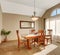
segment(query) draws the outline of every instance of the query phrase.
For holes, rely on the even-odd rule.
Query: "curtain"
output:
[[[47,18],[45,21],[45,26],[46,34],[48,34],[47,30],[50,29],[54,30],[52,31],[52,35],[57,39],[59,39],[60,37],[60,15],[59,17],[55,17]],[[58,38],[58,36],[59,36],[59,37]]]

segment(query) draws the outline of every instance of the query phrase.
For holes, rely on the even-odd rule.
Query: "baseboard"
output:
[[[13,42],[18,40],[8,40],[5,42]],[[1,43],[4,43],[4,41],[1,41]]]

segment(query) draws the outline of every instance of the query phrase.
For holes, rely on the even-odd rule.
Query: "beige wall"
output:
[[[8,40],[15,40],[17,38],[16,35],[16,30],[19,29],[20,31],[21,36],[23,34],[29,34],[30,30],[31,29],[20,29],[19,22],[21,20],[28,21],[32,21],[31,17],[22,15],[11,14],[5,13],[3,15],[3,28],[7,30],[10,30],[11,32],[12,33],[8,36]],[[36,20],[38,21],[35,22],[35,27],[36,31],[41,28],[39,27],[40,23],[41,20],[39,18],[40,21]]]
[[[0,34],[1,34],[2,24],[2,15],[1,4],[0,6]],[[1,42],[1,35],[0,36],[0,44]]]
[[[44,19],[41,17],[38,21],[39,25],[38,23],[39,26],[39,29],[43,29],[44,31]]]

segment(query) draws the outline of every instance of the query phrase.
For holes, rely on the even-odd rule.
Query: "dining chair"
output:
[[[21,35],[20,37],[19,33],[20,35],[19,30],[16,30],[17,37],[18,41],[18,48],[20,48],[21,44],[24,44],[26,47],[26,39],[21,38]]]
[[[35,29],[31,29],[30,32],[32,34],[36,33],[35,32]]]
[[[34,46],[35,46],[37,42],[37,38],[33,38],[35,39],[32,39],[31,45],[33,42]],[[36,29],[32,29],[30,32],[32,33],[30,34],[36,34],[38,33],[34,30]]]
[[[52,29],[48,29],[48,33],[45,37],[45,39],[48,45],[49,40],[51,44],[52,42]]]
[[[45,37],[44,30],[38,30],[39,37],[38,38],[38,45],[39,45],[43,44],[45,47]]]
[[[46,35],[45,38],[47,46],[49,42],[52,43],[52,35]]]

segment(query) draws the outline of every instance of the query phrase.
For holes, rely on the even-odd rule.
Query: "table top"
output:
[[[27,39],[32,38],[36,38],[41,35],[35,34],[30,34],[24,37],[25,38]]]

